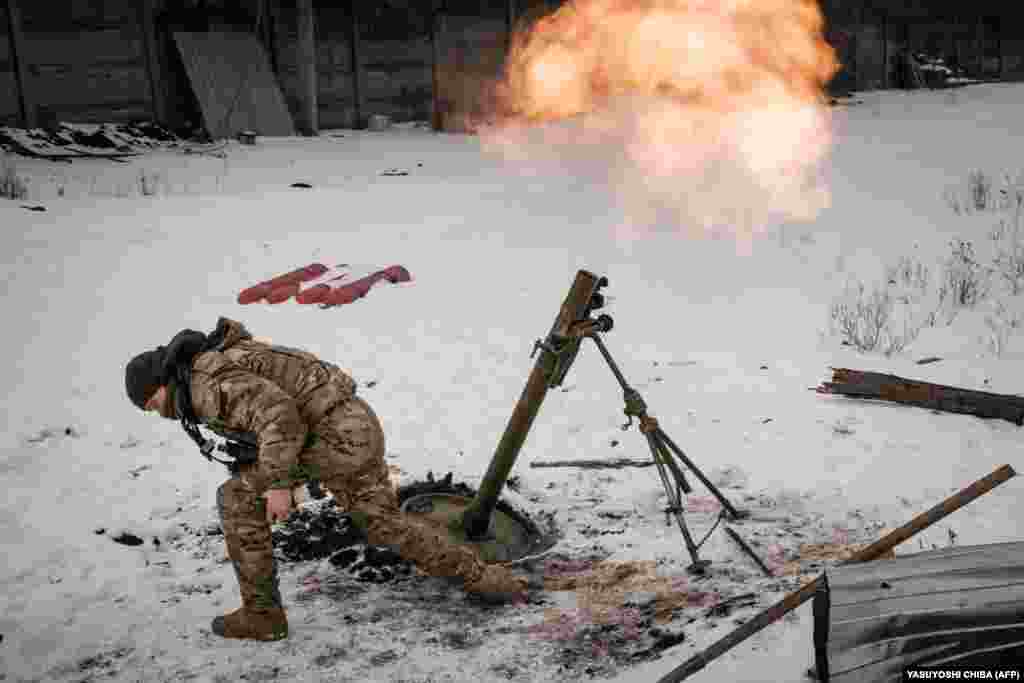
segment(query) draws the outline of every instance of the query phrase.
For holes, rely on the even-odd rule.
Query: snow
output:
[[[626,239],[615,230],[623,222],[608,188],[566,173],[523,173],[483,150],[478,139],[401,126],[384,131],[330,131],[315,139],[262,139],[251,147],[232,142],[210,155],[161,148],[122,163],[90,159],[67,164],[8,156],[29,187],[29,197],[0,203],[0,255],[5,273],[0,462],[0,538],[3,544],[0,680],[239,680],[570,680],[544,661],[551,643],[531,639],[527,627],[545,618],[537,605],[509,606],[491,616],[506,627],[463,648],[430,643],[416,617],[464,601],[461,592],[424,580],[424,597],[380,629],[344,620],[398,589],[341,583],[349,602],[302,601],[303,576],[324,568],[285,569],[281,581],[293,628],[290,640],[272,644],[222,642],[208,632],[209,618],[237,606],[237,588],[214,538],[205,552],[181,528],[215,523],[214,493],[225,474],[200,458],[179,425],[140,413],[125,398],[122,369],[133,354],[165,342],[182,327],[210,331],[220,314],[243,321],[255,335],[314,352],[349,369],[386,426],[389,460],[409,480],[451,470],[465,482],[480,480],[530,370],[532,342],[546,333],[578,268],[608,276],[614,327],[604,341],[669,436],[738,504],[758,499],[801,521],[811,540],[870,541],[1006,462],[1018,466],[1019,428],[1009,423],[815,394],[831,367],[852,367],[987,391],[1018,393],[1024,378],[1019,334],[994,351],[982,313],[962,315],[953,325],[927,330],[904,351],[889,358],[842,347],[829,330],[829,305],[850,279],[872,283],[901,254],[938,265],[955,237],[983,244],[1000,217],[995,211],[956,215],[942,197],[977,168],[996,176],[1019,173],[1024,85],[986,83],[952,91],[859,93],[860,104],[831,109],[838,138],[828,168],[832,205],[812,222],[779,225],[743,250],[730,240],[686,237],[667,226]],[[689,564],[678,529],[665,527],[660,483],[653,469],[583,470],[529,468],[534,460],[648,456],[638,431],[623,432],[622,394],[596,350],[586,344],[564,385],[546,398],[517,464],[522,499],[560,521],[565,552],[598,545],[613,560],[663,560],[671,576]],[[234,297],[246,286],[313,261],[407,266],[413,282],[378,286],[362,301],[330,310],[294,304],[238,306]],[[691,681],[801,681],[813,655],[808,605],[694,675]],[[1024,485],[1014,479],[900,547],[900,554],[955,542],[968,545],[1018,540]],[[614,670],[618,681],[652,681],[777,599],[793,584],[756,582],[759,602],[724,619],[675,620],[688,639],[651,662]],[[718,528],[702,550],[715,571],[752,565]],[[715,520],[712,506],[686,516],[699,539]],[[624,533],[582,536],[585,527],[622,530],[610,512],[633,513]],[[135,548],[110,541],[123,530],[147,540]],[[692,477],[694,509],[709,495]],[[779,525],[778,542],[789,549],[795,543]],[[749,541],[754,527],[734,525]],[[573,596],[551,595],[548,608]]]

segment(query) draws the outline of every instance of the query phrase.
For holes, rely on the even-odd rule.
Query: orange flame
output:
[[[596,163],[609,172],[631,218],[637,221],[661,206],[676,210],[678,224],[704,230],[726,226],[740,234],[774,219],[812,218],[828,201],[818,174],[831,141],[823,89],[839,67],[832,50],[823,37],[823,19],[815,0],[574,0],[515,35],[504,75],[496,90],[497,116],[487,124],[474,126],[484,140],[514,158],[533,162],[539,154],[553,155],[563,164],[582,159],[591,172]]]

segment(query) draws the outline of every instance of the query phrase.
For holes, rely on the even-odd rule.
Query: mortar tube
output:
[[[550,352],[542,351],[529,377],[525,387],[509,421],[476,495],[464,513],[462,522],[467,538],[477,540],[485,537],[500,494],[535,418],[549,389],[548,382],[554,358]]]
[[[533,422],[550,387],[559,384],[561,378],[555,374],[562,363],[560,376],[569,370],[580,340],[570,340],[569,334],[574,324],[587,317],[594,293],[608,282],[587,271],[579,270],[544,344],[538,344],[539,356],[511,416],[476,495],[462,515],[462,526],[468,540],[481,540],[487,535],[491,518],[506,480],[513,467]]]

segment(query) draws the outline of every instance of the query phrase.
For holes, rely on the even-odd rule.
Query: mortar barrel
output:
[[[486,535],[492,515],[505,483],[514,465],[548,390],[559,363],[559,355],[550,349],[561,349],[566,344],[579,344],[579,340],[571,340],[570,327],[586,317],[594,294],[599,286],[599,278],[586,270],[579,270],[546,341],[547,349],[542,349],[496,449],[487,471],[472,502],[463,515],[462,523],[468,538],[481,538]],[[567,356],[570,363],[574,353]]]

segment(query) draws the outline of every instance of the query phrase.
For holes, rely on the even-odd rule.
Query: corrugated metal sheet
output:
[[[827,589],[815,596],[815,640],[819,677],[837,683],[873,683],[881,681],[901,681],[904,666],[985,665],[995,661],[1024,661],[1024,542],[976,546],[966,546],[835,568],[826,574]]]
[[[294,124],[263,48],[254,35],[245,32],[225,31],[175,32],[174,39],[183,60],[189,79],[203,115],[207,132],[214,138],[232,137],[242,130],[252,130],[261,135],[286,136],[295,134]]]

